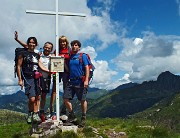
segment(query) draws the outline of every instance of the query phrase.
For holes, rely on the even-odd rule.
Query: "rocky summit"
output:
[[[33,137],[38,138],[43,137],[47,137],[55,135],[56,133],[60,131],[62,132],[69,131],[74,131],[72,132],[77,133],[78,126],[77,128],[77,126],[72,124],[67,126],[60,120],[61,121],[49,119],[48,120],[44,120],[46,121],[39,124],[32,124],[32,126],[30,132],[30,136]]]

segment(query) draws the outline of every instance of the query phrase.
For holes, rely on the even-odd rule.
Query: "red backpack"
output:
[[[91,81],[92,83],[93,77],[93,73],[95,69],[94,65],[92,64],[91,59],[89,55],[90,54],[84,53],[79,53],[80,55],[79,56],[79,60],[81,64],[83,64],[82,55],[85,54],[86,54],[86,55],[88,59],[90,64],[88,65],[89,67],[89,82]],[[82,78],[83,82],[85,79],[85,73]],[[91,83],[89,83],[89,84],[90,84]]]

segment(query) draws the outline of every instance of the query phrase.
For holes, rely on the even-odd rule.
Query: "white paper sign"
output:
[[[56,56],[58,57],[53,56],[51,57],[50,58],[50,68],[51,72],[64,72],[64,57]]]

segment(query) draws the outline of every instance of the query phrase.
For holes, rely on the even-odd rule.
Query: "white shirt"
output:
[[[42,63],[45,68],[50,69],[50,56],[52,55],[45,56],[42,52],[42,56],[41,54],[40,59]],[[40,69],[41,74],[42,72],[43,78],[48,78],[49,74],[48,72],[43,71]]]

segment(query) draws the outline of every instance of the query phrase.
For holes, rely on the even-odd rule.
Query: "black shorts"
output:
[[[67,85],[69,78],[69,73],[67,72],[60,72],[59,75],[59,82],[61,82],[62,80],[63,84],[63,91]],[[56,76],[54,76],[53,79],[53,85],[55,85],[56,83]],[[54,87],[55,86],[53,86],[53,87]]]
[[[43,78],[42,76],[41,81],[42,92],[47,93],[49,93],[50,89],[51,77],[50,76],[47,78]]]
[[[76,95],[79,101],[86,100],[86,96],[88,92],[87,88],[85,88],[81,85],[74,85],[68,84],[64,91],[63,98],[66,99],[72,100],[74,97],[76,93]]]

